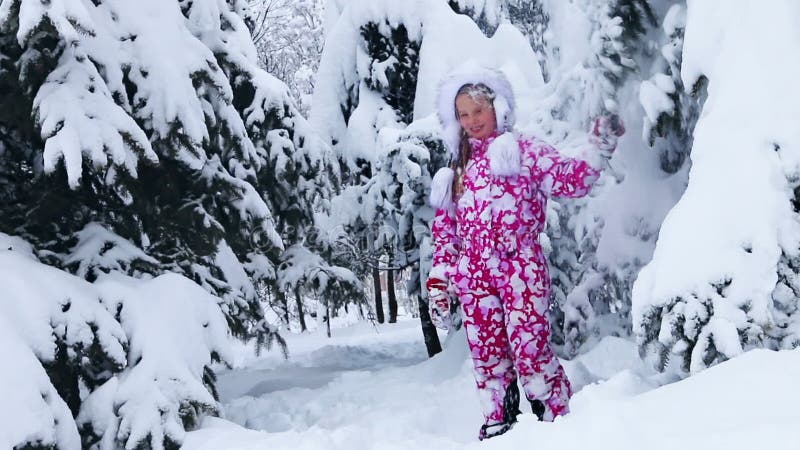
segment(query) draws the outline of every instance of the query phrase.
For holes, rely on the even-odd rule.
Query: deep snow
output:
[[[239,358],[240,367],[220,373],[219,386],[228,419],[206,418],[200,430],[188,433],[183,450],[315,449],[515,449],[520,448],[617,450],[632,449],[800,449],[800,411],[794,406],[800,402],[800,350],[777,352],[758,349],[672,385],[640,364],[633,342],[607,337],[590,352],[564,364],[577,391],[572,401],[572,413],[554,423],[539,423],[526,411],[517,425],[506,435],[480,443],[476,437],[482,419],[462,333],[448,337],[444,353],[427,360],[416,319],[405,319],[396,324],[376,326],[360,323],[335,330],[330,340],[322,332],[289,337],[290,359],[283,362],[278,354],[266,354],[259,358]]]

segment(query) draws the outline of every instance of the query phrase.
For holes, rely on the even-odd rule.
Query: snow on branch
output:
[[[0,448],[15,448],[26,445],[67,450],[80,450],[80,438],[69,408],[56,391],[39,361],[17,332],[14,327],[4,316],[0,314],[0,359],[13,362],[14,370],[3,370],[0,376],[0,395],[3,399],[3,408],[0,412],[0,421],[3,425],[0,435]]]
[[[145,133],[121,106],[116,104],[94,65],[75,49],[67,46],[61,58],[59,67],[49,75],[34,100],[34,112],[45,145],[44,152],[44,169],[49,173],[55,170],[58,162],[63,160],[71,189],[77,188],[80,183],[84,158],[96,168],[101,169],[113,164],[122,168],[135,177],[137,173],[137,163],[140,158],[156,164],[158,159]]]
[[[84,279],[93,280],[102,274],[114,271],[124,273],[146,273],[153,272],[160,264],[156,259],[148,255],[132,243],[109,231],[98,223],[88,223],[76,236],[79,240],[64,260],[64,264],[75,274]]]

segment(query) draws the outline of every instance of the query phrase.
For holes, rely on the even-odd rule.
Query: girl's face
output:
[[[476,100],[471,96],[466,94],[461,94],[456,97],[456,112],[459,123],[466,133],[469,138],[484,139],[493,133],[497,127],[496,114],[489,100],[481,99]]]

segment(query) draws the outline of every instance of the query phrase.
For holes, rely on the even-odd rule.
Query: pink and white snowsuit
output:
[[[544,230],[547,196],[575,198],[586,195],[600,173],[584,161],[562,157],[548,144],[532,138],[519,137],[508,132],[501,135],[495,134],[482,141],[471,139],[472,155],[463,175],[464,193],[453,202],[437,210],[432,229],[435,245],[432,272],[449,280],[463,307],[464,325],[474,365],[476,382],[482,401],[486,423],[503,422],[505,414],[503,400],[510,385],[519,377],[528,400],[539,400],[545,404],[544,421],[567,412],[571,386],[549,343],[550,327],[547,315],[551,285],[546,260],[537,237]],[[498,176],[490,167],[489,147],[497,140],[504,140],[504,147],[512,137],[521,152],[518,175]]]

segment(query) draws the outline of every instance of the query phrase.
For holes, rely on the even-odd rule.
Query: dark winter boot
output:
[[[497,422],[499,423],[488,424],[484,424],[481,428],[479,434],[479,440],[483,440],[500,435],[511,429],[514,423]]]
[[[511,383],[507,389],[503,404],[504,410],[504,422],[514,424],[517,420],[517,416],[521,414],[520,405],[520,394],[516,377]]]
[[[503,404],[503,421],[489,424],[484,424],[481,428],[479,434],[479,441],[500,435],[511,429],[513,425],[517,422],[517,416],[522,413],[519,408],[520,396],[519,389],[515,378],[509,386],[504,397]]]
[[[537,417],[539,421],[543,421],[545,412],[545,406],[543,402],[539,400],[534,399],[534,400],[529,399],[531,406],[532,411]]]

